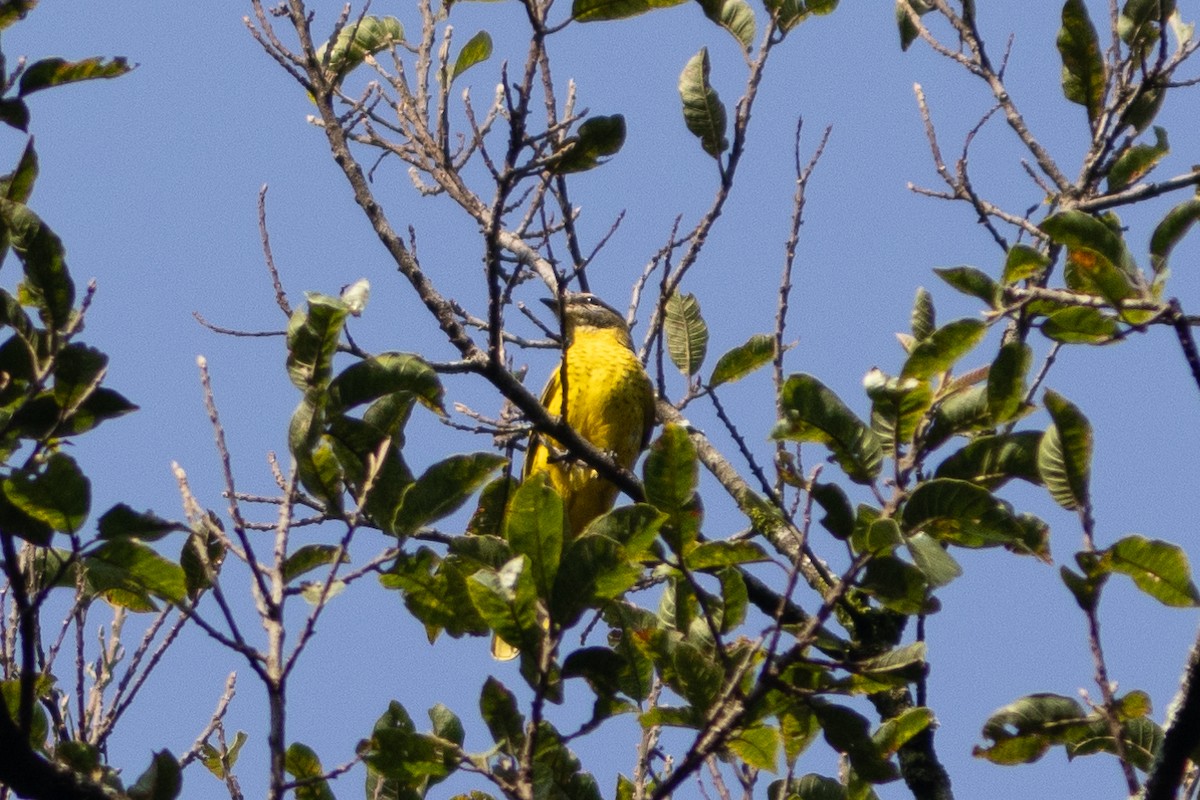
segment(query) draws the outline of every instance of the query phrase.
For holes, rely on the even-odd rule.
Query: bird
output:
[[[655,389],[634,350],[629,328],[621,314],[592,293],[566,292],[559,298],[542,300],[561,317],[564,355],[545,386],[539,401],[551,415],[563,415],[564,377],[566,386],[565,421],[582,437],[625,469],[631,469],[648,443],[655,421]],[[618,487],[600,476],[592,466],[574,459],[553,438],[535,431],[530,438],[523,470],[523,480],[540,473],[546,475],[549,483],[563,499],[568,534],[573,539],[579,536],[591,521],[610,510],[619,492]],[[492,637],[492,656],[500,661],[515,658],[519,651],[498,637]]]

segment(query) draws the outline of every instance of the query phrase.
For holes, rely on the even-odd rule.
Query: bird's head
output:
[[[616,329],[628,335],[628,327],[622,315],[595,295],[584,292],[567,292],[562,297],[562,306],[560,311],[559,298],[543,298],[542,302],[560,315],[563,322],[564,334],[569,338],[580,328]]]

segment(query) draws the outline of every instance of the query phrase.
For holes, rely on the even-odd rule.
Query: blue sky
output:
[[[182,515],[169,463],[183,465],[201,502],[222,510],[220,472],[197,378],[196,355],[207,356],[242,490],[270,492],[266,451],[285,453],[286,422],[298,398],[285,376],[283,340],[221,338],[194,322],[193,310],[219,325],[250,330],[283,329],[260,253],[255,204],[265,183],[274,255],[294,306],[307,290],[331,293],[361,276],[372,281],[372,304],[350,330],[367,350],[413,350],[443,359],[452,355],[370,231],[317,131],[304,120],[313,110],[303,93],[256,45],[241,22],[250,4],[231,0],[200,4],[127,1],[44,4],[4,37],[6,57],[124,55],[140,66],[125,78],[38,94],[29,100],[42,169],[31,204],[63,237],[75,280],[99,282],[85,338],[112,356],[108,381],[142,409],[83,438],[77,454],[92,480],[96,513],[121,500],[174,518]],[[697,294],[712,331],[711,358],[771,326],[792,190],[792,138],[797,115],[804,118],[803,150],[810,152],[826,124],[834,131],[810,187],[796,275],[788,370],[814,373],[865,415],[861,378],[872,365],[895,373],[903,356],[892,335],[907,328],[910,302],[918,284],[934,291],[941,321],[978,313],[976,303],[943,286],[930,268],[968,263],[997,275],[1003,256],[966,207],[915,196],[906,183],[936,185],[911,85],[923,84],[948,158],[991,102],[984,87],[919,44],[901,54],[890,4],[845,4],[834,15],[805,23],[775,53],[760,95],[738,189],[685,289]],[[1095,693],[1083,619],[1052,567],[1010,555],[955,551],[967,573],[941,593],[944,611],[929,619],[930,702],[939,715],[938,748],[961,798],[1111,795],[1122,787],[1115,761],[1095,758],[1069,764],[1059,751],[1033,766],[1007,770],[970,757],[986,715],[1027,692]],[[716,170],[683,127],[675,84],[683,63],[703,45],[710,47],[714,83],[728,106],[737,98],[744,69],[736,44],[689,5],[624,22],[572,27],[550,44],[561,88],[570,76],[593,114],[625,113],[629,132],[625,148],[610,164],[576,181],[572,198],[584,208],[584,234],[594,240],[623,208],[627,219],[591,272],[594,290],[623,308],[630,286],[680,213],[688,226],[712,196]],[[1163,329],[1109,348],[1065,350],[1047,382],[1088,413],[1097,431],[1093,487],[1101,545],[1131,532],[1179,542],[1200,562],[1190,501],[1200,480],[1197,394],[1173,338]],[[445,701],[468,722],[468,748],[484,749],[475,713],[478,687],[490,670],[515,686],[516,665],[493,666],[483,639],[427,641],[393,595],[365,581],[333,601],[294,684],[288,735],[317,749],[327,768],[347,760],[390,698],[402,701],[420,725],[430,704]],[[252,733],[237,773],[249,797],[265,788],[262,694],[245,665],[194,630],[173,649],[112,743],[111,760],[136,776],[154,748],[183,751],[203,726],[231,669],[241,678],[229,725]],[[1073,172],[1087,132],[1083,110],[1062,100],[1056,47],[1057,11],[1035,0],[1013,0],[979,12],[994,54],[1014,32],[1009,88],[1037,136]],[[1111,671],[1123,689],[1147,689],[1161,722],[1197,624],[1194,611],[1166,610],[1114,578],[1101,605]],[[396,165],[384,163],[375,184],[397,227],[415,226],[422,261],[444,289],[481,309],[481,249],[472,225],[444,199],[421,200]],[[494,92],[500,60],[520,61],[520,8],[511,2],[456,5],[456,42],[487,28],[497,41],[496,55],[461,78],[480,104]],[[997,118],[972,146],[975,182],[984,194],[1021,211],[1042,198],[1020,169],[1015,139]],[[1173,146],[1158,176],[1180,175],[1199,159],[1195,93],[1170,98],[1160,120]],[[633,762],[632,723],[624,719],[578,747],[607,792]],[[764,373],[725,395],[751,440],[763,443],[774,413]],[[429,417],[414,419],[406,455],[421,467],[448,452],[488,448],[487,440],[453,437]],[[1067,564],[1081,540],[1078,525],[1039,491],[1015,490],[1008,499],[1051,522],[1055,561]],[[1190,310],[1200,304],[1194,240],[1177,249],[1171,292]],[[1143,254],[1153,221],[1182,195],[1125,216],[1131,245]],[[449,396],[491,413],[497,401],[476,382],[448,378]],[[708,535],[730,535],[742,526],[707,486]],[[186,773],[184,797],[215,797],[222,787],[195,765]],[[410,3],[377,2],[372,11],[419,23]],[[800,768],[832,774],[837,767],[819,744]],[[25,139],[0,131],[0,157],[14,163]],[[329,30],[340,4],[314,1],[318,30]],[[544,381],[550,361],[530,355],[532,383]],[[334,787],[340,797],[358,796],[357,772]],[[688,410],[725,447],[715,421]],[[881,787],[882,798],[907,796],[901,785]]]

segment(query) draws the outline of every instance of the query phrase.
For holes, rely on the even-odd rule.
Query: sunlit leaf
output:
[[[1166,269],[1170,253],[1197,220],[1200,220],[1200,198],[1191,198],[1173,207],[1156,227],[1150,240],[1150,255],[1152,267],[1155,273],[1161,273]]]
[[[172,602],[182,602],[186,595],[186,585],[183,569],[178,565],[164,558],[146,545],[131,539],[118,539],[105,542],[89,553],[85,560],[90,580],[102,589],[115,588],[122,589],[143,590]]]
[[[937,468],[935,476],[941,478],[956,478],[973,482],[989,489],[997,489],[1013,477],[1040,485],[1042,481],[1037,465],[1038,449],[1043,434],[1039,431],[1021,431],[1012,433],[977,437],[944,461]]]
[[[1050,264],[1050,260],[1045,254],[1034,248],[1023,244],[1015,244],[1009,248],[1007,255],[1003,272],[1002,281],[1006,286],[1037,276]]]
[[[44,466],[38,471],[17,471],[3,481],[2,488],[5,495],[12,504],[30,517],[41,522],[58,531],[69,533],[80,531],[90,509],[91,483],[71,457],[59,451],[48,458]]]
[[[754,13],[745,0],[698,0],[706,16],[733,35],[745,51],[749,52],[754,40],[756,27]]]
[[[318,64],[327,64],[332,73],[335,83],[339,83],[350,72],[364,62],[367,57],[404,41],[403,27],[395,17],[366,16],[361,19],[352,19],[341,29],[331,47],[328,42],[317,49],[316,56]]]
[[[50,58],[37,61],[27,67],[20,77],[18,96],[23,97],[40,90],[64,84],[86,80],[117,77],[126,74],[134,68],[122,56],[107,60],[99,57],[95,57],[73,62],[58,58]]]
[[[406,392],[430,409],[444,414],[444,390],[436,373],[421,356],[406,353],[390,352],[376,355],[357,362],[343,370],[330,382],[328,390],[332,409],[344,411],[397,392]]]
[[[1077,306],[1062,309],[1051,313],[1040,326],[1044,335],[1053,340],[1066,343],[1077,343],[1097,345],[1111,343],[1120,332],[1119,324],[1114,317],[1096,308]]]
[[[893,754],[914,737],[934,724],[936,720],[932,710],[925,707],[913,707],[903,711],[899,716],[886,720],[872,736],[876,744],[885,755]]]
[[[983,736],[993,743],[987,747],[975,747],[972,754],[998,764],[1031,763],[1041,758],[1052,745],[1064,743],[1069,737],[1071,730],[1087,724],[1083,708],[1073,698],[1051,694],[1037,694],[1025,697],[993,713],[983,727]]]
[[[1094,124],[1103,108],[1107,75],[1096,29],[1089,16],[1084,0],[1066,0],[1062,10],[1062,24],[1057,37],[1057,45],[1062,61],[1062,89],[1067,100],[1085,107],[1089,122]]]
[[[701,314],[699,303],[693,295],[676,292],[670,296],[666,304],[664,328],[667,344],[667,349],[672,361],[683,374],[690,377],[698,372],[706,355],[709,335],[708,328]]]
[[[936,315],[934,303],[932,296],[924,287],[918,287],[911,314],[910,325],[913,338],[919,342],[928,338],[936,329]],[[898,0],[899,3],[907,0]]]
[[[471,67],[488,59],[492,55],[493,45],[490,35],[485,31],[480,30],[463,47],[456,58],[451,77],[452,81]]]
[[[288,774],[301,781],[295,789],[297,800],[334,800],[334,795],[324,777],[325,773],[318,756],[309,746],[296,742],[288,746],[285,754],[284,767]]]
[[[946,324],[933,332],[929,337],[918,342],[908,356],[900,376],[924,379],[948,370],[963,356],[977,345],[986,334],[987,326],[983,321],[972,319],[959,319]]]
[[[867,426],[830,390],[811,375],[797,374],[789,377],[781,391],[780,400],[783,417],[776,425],[772,435],[776,439],[819,442],[829,447],[838,463],[851,479],[860,483],[870,483],[879,473],[882,463],[882,447],[877,435]]]
[[[1135,535],[1130,535],[1119,540],[1103,552],[1101,564],[1113,571],[1130,576],[1139,589],[1168,606],[1185,607],[1200,605],[1200,594],[1192,580],[1187,556],[1184,550],[1176,544]]]
[[[1154,145],[1142,144],[1135,144],[1119,158],[1108,173],[1108,189],[1110,193],[1117,192],[1135,183],[1147,174],[1170,152],[1165,128],[1154,126],[1155,141]]]
[[[392,523],[392,530],[397,537],[410,535],[422,527],[444,518],[458,509],[506,463],[506,459],[499,454],[483,452],[451,456],[430,466],[406,491]]]
[[[914,490],[902,510],[902,522],[905,530],[914,534],[922,531],[936,539],[970,547],[982,547],[998,545],[1018,546],[1024,539],[1024,533],[1019,523],[1007,506],[986,489],[964,481],[942,478],[937,478],[920,484]]]
[[[987,391],[989,414],[997,422],[1007,421],[1016,417],[1022,408],[1027,390],[1025,378],[1032,360],[1032,351],[1024,342],[1015,339],[1006,343],[1002,346],[988,372]]]
[[[588,22],[624,19],[646,13],[659,8],[664,8],[684,3],[689,0],[573,0],[572,9],[572,17],[579,22]]]
[[[962,574],[962,568],[942,545],[925,533],[921,532],[907,538],[906,542],[914,562],[926,577],[930,586],[935,588],[946,585]]]
[[[949,268],[934,268],[934,272],[953,288],[964,294],[978,298],[991,307],[995,307],[998,303],[1000,291],[997,283],[987,274],[976,268],[968,266],[961,266]]]
[[[726,137],[726,112],[715,90],[709,82],[710,65],[707,48],[703,48],[688,61],[679,79],[679,91],[683,104],[683,115],[688,130],[699,139],[705,152],[717,159],[730,145]]]
[[[775,337],[765,334],[755,334],[746,342],[727,352],[718,359],[708,385],[714,387],[740,380],[773,360],[775,356]]]
[[[1054,500],[1068,511],[1089,504],[1089,486],[1092,449],[1092,433],[1090,423],[1078,408],[1052,390],[1047,390],[1045,397],[1046,407],[1053,421],[1044,434],[1039,448],[1038,465],[1042,479]]]

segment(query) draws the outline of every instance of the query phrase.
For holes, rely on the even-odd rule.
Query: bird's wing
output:
[[[544,469],[549,460],[549,451],[542,441],[543,437],[535,431],[531,434],[526,455],[522,476],[526,478],[533,472],[539,469]],[[560,413],[561,407],[561,364],[553,371],[540,396],[540,403],[552,415]]]

